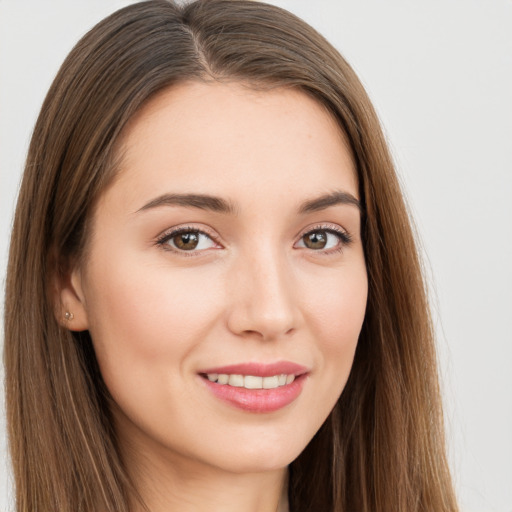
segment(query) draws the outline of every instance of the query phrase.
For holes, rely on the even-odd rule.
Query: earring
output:
[[[74,316],[72,312],[66,311],[64,316],[66,320],[66,321],[70,321],[73,320]]]

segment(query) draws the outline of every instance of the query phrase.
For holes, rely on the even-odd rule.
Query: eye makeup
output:
[[[340,252],[346,247],[352,243],[352,236],[345,230],[335,224],[327,224],[323,223],[309,227],[299,235],[299,239],[293,247],[303,249],[309,249],[315,253],[326,254],[332,254]],[[326,247],[336,241],[337,238],[338,243],[332,247]]]
[[[198,256],[211,249],[220,249],[224,247],[217,241],[218,237],[204,228],[187,225],[168,230],[157,238],[156,244],[164,250],[173,252],[183,256]],[[314,253],[323,254],[332,254],[340,252],[352,242],[352,237],[348,232],[335,224],[323,223],[306,228],[299,236],[293,247],[301,250],[306,249]]]
[[[206,231],[206,230],[191,226],[183,226],[165,232],[156,239],[156,244],[164,250],[173,252],[183,256],[196,256],[205,251],[211,249],[221,249],[222,247],[216,240],[213,234]]]

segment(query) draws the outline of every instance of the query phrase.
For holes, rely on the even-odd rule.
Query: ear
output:
[[[83,331],[89,329],[89,324],[81,274],[79,269],[75,269],[56,277],[56,282],[54,283],[56,300],[55,315],[58,323],[69,330],[74,331]]]

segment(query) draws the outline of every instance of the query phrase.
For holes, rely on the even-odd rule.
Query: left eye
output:
[[[215,242],[206,234],[202,232],[194,230],[187,230],[185,231],[173,232],[166,236],[159,242],[163,245],[167,244],[177,251],[198,251],[208,249],[216,246]]]
[[[311,231],[302,236],[296,246],[299,247],[315,250],[326,250],[334,248],[342,242],[342,235],[330,230],[321,229],[317,230]]]

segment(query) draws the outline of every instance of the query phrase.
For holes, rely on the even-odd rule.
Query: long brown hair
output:
[[[18,512],[92,512],[100,499],[106,512],[127,512],[131,485],[119,453],[109,411],[109,396],[100,375],[88,333],[73,333],[61,327],[55,317],[54,279],[85,252],[90,217],[97,199],[115,172],[116,142],[128,120],[158,91],[184,80],[235,80],[256,88],[296,88],[316,99],[335,116],[348,139],[356,164],[363,208],[362,232],[369,282],[367,310],[350,378],[334,410],[306,449],[290,466],[289,496],[291,512],[457,511],[446,460],[433,337],[423,278],[408,215],[378,119],[363,88],[350,66],[324,38],[292,14],[271,5],[241,0],[202,0],[180,7],[166,0],[156,0],[125,7],[99,23],[77,44],[63,64],[44,101],[30,145],[13,228],[6,286],[5,327],[5,359],[8,429]]]

